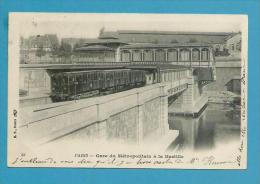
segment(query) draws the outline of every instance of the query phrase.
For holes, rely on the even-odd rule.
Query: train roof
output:
[[[152,64],[152,63],[148,65],[147,64],[143,64],[139,63],[137,65],[133,64],[127,67],[127,68],[132,69],[144,69],[142,70],[148,69],[152,69],[167,70],[186,70],[190,68],[191,67],[178,65],[166,64],[167,63],[161,64]]]
[[[102,70],[94,70],[80,71],[66,72],[62,72],[68,74],[85,73],[96,72],[113,71],[128,71],[132,69],[127,69],[129,68],[125,69],[116,69]]]

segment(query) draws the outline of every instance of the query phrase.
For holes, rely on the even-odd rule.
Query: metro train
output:
[[[156,71],[151,72],[151,71],[136,69],[120,69],[98,70],[79,71],[69,72],[63,72],[53,73],[51,76],[51,97],[54,102],[73,100],[101,95],[110,94],[135,88],[143,86],[160,82],[170,82],[179,80],[188,76],[188,72],[187,68],[178,69],[167,69]]]
[[[70,100],[91,97],[93,96],[109,94],[134,88],[143,86],[150,82],[146,80],[147,75],[148,75],[146,71],[140,70],[123,69],[119,70],[114,69],[112,70],[95,70],[83,71],[65,72],[61,72],[52,74],[51,79],[51,97],[54,102]]]

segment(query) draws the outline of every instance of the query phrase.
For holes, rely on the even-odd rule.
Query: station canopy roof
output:
[[[84,46],[74,49],[77,51],[113,51],[116,50],[110,47],[108,47],[101,45],[92,45],[88,46]]]
[[[135,30],[119,30],[117,31],[106,31],[102,32],[99,36],[100,39],[105,38],[103,39],[109,38],[118,39],[124,42],[129,43],[137,43],[135,42],[144,43],[151,43],[155,42],[162,43],[171,43],[175,42],[182,43],[187,43],[191,41],[201,43],[218,44],[222,44],[226,43],[226,38],[233,34],[230,32],[191,32],[169,31],[157,31]]]
[[[165,44],[161,44],[145,43],[142,43],[138,44],[131,44],[120,47],[123,49],[133,49],[137,48],[135,49],[146,48],[165,48],[182,47],[211,47],[211,45],[210,44],[200,43],[177,43]]]
[[[86,46],[84,45],[102,44],[109,44],[113,43],[122,44],[128,44],[118,39],[114,39],[108,38],[110,39],[87,39],[83,40],[86,42],[82,45]]]

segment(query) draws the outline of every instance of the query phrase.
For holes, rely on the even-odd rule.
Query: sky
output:
[[[55,34],[60,38],[58,39],[71,37],[80,38],[96,38],[103,27],[106,31],[129,30],[167,31],[175,31],[208,32],[235,32],[242,31],[247,24],[245,24],[247,17],[243,15],[216,15],[174,14],[90,14],[68,13],[12,13],[9,23],[15,24],[15,30],[22,36],[26,38],[32,35]]]

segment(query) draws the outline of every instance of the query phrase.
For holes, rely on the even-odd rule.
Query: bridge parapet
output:
[[[87,67],[123,67],[139,65],[147,66],[168,65],[177,65],[191,67],[215,67],[215,62],[209,60],[199,61],[192,61],[188,60],[186,61],[171,61],[167,62],[151,61],[128,62],[90,62],[86,61],[76,62],[71,61],[69,62],[61,62],[49,61],[45,61],[34,63],[20,64],[20,68],[43,68],[50,69],[55,68],[57,69],[68,68],[74,69],[72,68]]]
[[[69,139],[83,132],[82,136],[94,137],[96,139],[121,139],[125,141],[135,142],[140,144],[145,141],[149,141],[153,137],[161,137],[169,132],[168,121],[167,94],[165,92],[166,85],[162,84],[155,84],[149,86],[100,97],[85,99],[74,102],[65,102],[48,105],[44,105],[36,108],[35,107],[25,108],[21,110],[23,119],[21,119],[20,126],[20,134],[31,143],[39,144],[57,140]]]

